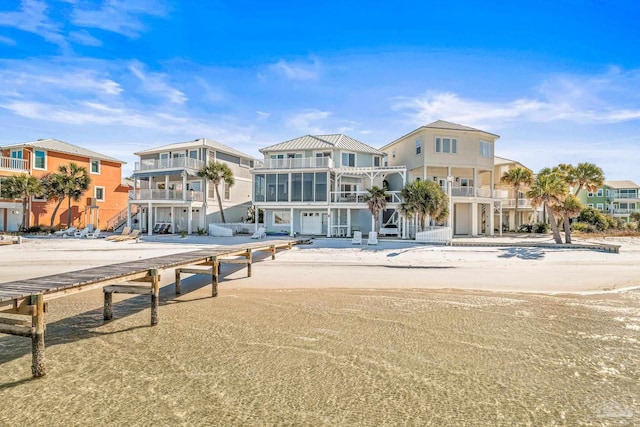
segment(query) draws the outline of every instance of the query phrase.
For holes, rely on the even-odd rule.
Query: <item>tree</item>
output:
[[[509,184],[513,187],[515,195],[515,225],[516,231],[521,224],[519,224],[518,210],[519,204],[519,195],[521,186],[524,185],[528,186],[532,184],[533,180],[533,176],[531,171],[525,168],[520,167],[516,167],[505,172],[501,178],[502,182]]]
[[[449,213],[448,205],[450,201],[448,197],[438,184],[432,181],[415,181],[407,184],[402,190],[400,194],[402,199],[399,209],[401,213],[411,220],[414,216],[418,218],[420,229],[424,231],[425,221],[427,216],[436,221],[443,221],[448,217]]]
[[[226,183],[229,187],[233,186],[235,182],[231,169],[224,163],[211,161],[198,172],[198,176],[205,178],[213,183],[218,203],[222,222],[226,223],[219,190],[219,186],[222,182]]]
[[[43,188],[43,194],[47,201],[52,201],[57,202],[51,216],[50,225],[50,229],[53,229],[57,212],[63,201],[66,196],[65,189],[65,181],[63,175],[54,173],[50,173],[42,177],[41,181]]]
[[[42,186],[39,180],[33,176],[23,173],[22,174],[11,176],[3,179],[1,189],[3,198],[12,199],[22,199],[22,222],[20,228],[21,230],[25,230],[29,227],[27,213],[28,202],[32,196],[40,196],[42,193]]]
[[[89,188],[91,181],[86,168],[79,166],[75,163],[72,162],[68,165],[60,165],[58,169],[58,174],[61,176],[60,179],[64,189],[64,197],[59,202],[59,203],[67,197],[67,227],[70,227],[72,223],[71,201],[79,201],[81,197]],[[54,218],[57,210],[57,206],[54,212]]]
[[[539,173],[526,194],[532,201],[532,206],[535,208],[544,204],[553,233],[554,240],[557,244],[561,244],[562,240],[556,220],[553,211],[553,207],[562,203],[567,195],[568,186],[562,175],[547,168],[545,168]]]
[[[574,189],[574,195],[578,195],[581,189],[590,192],[594,192],[603,186],[605,178],[603,170],[595,164],[584,162],[585,163],[580,163],[569,171],[568,176],[569,183]]]
[[[375,231],[378,232],[379,230],[379,225],[378,221],[379,217],[379,213],[385,209],[387,204],[385,190],[376,186],[366,190],[370,193],[366,195],[365,200],[367,201],[368,207],[372,214],[374,219]]]
[[[570,194],[559,204],[553,207],[555,213],[559,215],[563,218],[565,237],[565,243],[572,244],[571,235],[570,218],[577,218],[580,214],[584,206],[576,196],[572,194]]]
[[[640,223],[640,212],[636,211],[637,212],[632,212],[630,215],[630,219],[633,221]]]

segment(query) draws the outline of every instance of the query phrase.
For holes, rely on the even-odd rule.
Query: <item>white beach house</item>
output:
[[[402,165],[407,167],[409,181],[418,180],[434,180],[451,196],[452,207],[448,224],[453,227],[453,234],[463,236],[494,235],[494,211],[500,210],[502,191],[495,189],[494,146],[499,136],[488,132],[466,126],[439,120],[428,125],[420,127],[384,146],[380,149],[388,154],[388,162],[390,166]]]
[[[197,175],[198,171],[210,161],[226,163],[233,173],[235,183],[232,187],[224,183],[219,188],[226,222],[238,222],[247,217],[247,212],[251,204],[251,179],[250,168],[254,166],[255,159],[239,151],[210,139],[202,138],[192,141],[161,146],[135,153],[140,159],[136,162],[133,177],[135,183],[134,190],[130,192],[129,209],[132,214],[138,213],[132,222],[129,214],[129,225],[141,230],[151,233],[158,224],[166,224],[165,229],[173,233],[184,231],[190,234],[200,229],[205,230],[207,223],[221,222],[219,205],[213,185]]]
[[[264,212],[264,223],[267,230],[290,234],[336,236],[351,236],[355,230],[367,233],[376,227],[365,199],[369,188],[376,186],[387,189],[387,209],[380,217],[381,225],[394,225],[388,228],[391,234],[400,234],[398,220],[399,192],[406,183],[406,168],[402,166],[384,166],[384,152],[343,134],[306,135],[261,149],[265,161],[253,168],[253,202],[257,209]]]

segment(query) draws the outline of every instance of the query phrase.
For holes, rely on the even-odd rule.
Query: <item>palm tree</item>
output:
[[[233,186],[235,182],[231,169],[224,163],[211,161],[198,172],[198,175],[212,182],[214,186],[222,222],[226,223],[219,191],[219,186],[222,182],[226,183],[229,187]]]
[[[29,201],[32,196],[40,196],[42,193],[42,186],[39,180],[33,176],[24,173],[17,175],[8,177],[3,179],[2,184],[2,197],[10,199],[22,199],[22,222],[20,228],[21,230],[25,230],[29,227],[27,213],[27,206]]]
[[[68,201],[67,220],[67,227],[70,227],[72,223],[71,201],[79,201],[81,197],[89,188],[91,181],[86,169],[72,162],[68,165],[61,165],[58,169],[64,189],[64,194]]]
[[[533,177],[532,172],[528,169],[520,167],[516,167],[505,172],[501,178],[502,182],[509,184],[513,187],[515,195],[515,209],[514,213],[515,217],[515,228],[518,229],[520,227],[518,214],[519,198],[520,189],[522,185],[530,186],[533,181]]]
[[[562,240],[556,220],[553,211],[553,207],[561,204],[567,195],[568,185],[560,174],[545,168],[539,173],[526,194],[532,201],[532,206],[536,208],[544,203],[553,233],[554,240],[558,244],[562,244]]]
[[[604,183],[605,178],[603,170],[595,164],[584,162],[585,163],[580,163],[569,172],[568,177],[571,186],[574,187],[574,195],[577,195],[581,189],[582,190],[593,192],[597,191]]]
[[[565,236],[565,243],[569,244],[572,243],[571,234],[570,218],[577,218],[584,207],[578,198],[575,195],[571,194],[566,197],[562,203],[553,207],[554,212],[561,216],[563,220]]]
[[[418,218],[420,229],[424,231],[425,221],[427,216],[436,221],[443,221],[448,217],[449,213],[448,205],[449,199],[447,195],[437,183],[430,181],[415,181],[408,184],[402,189],[400,194],[402,199],[399,209],[401,213],[411,220],[414,216]]]
[[[365,200],[367,201],[368,207],[372,214],[373,215],[375,227],[374,228],[377,233],[379,230],[379,225],[378,221],[379,217],[379,212],[385,209],[387,204],[385,190],[376,186],[372,186],[374,187],[366,190],[370,193],[366,195]]]
[[[41,177],[41,182],[43,186],[44,196],[47,200],[57,202],[51,216],[50,225],[50,230],[53,229],[57,212],[63,201],[66,196],[64,175],[55,173],[51,173]]]

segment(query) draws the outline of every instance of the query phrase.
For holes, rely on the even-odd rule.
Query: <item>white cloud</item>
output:
[[[440,119],[480,127],[499,128],[509,124],[523,122],[545,123],[557,121],[566,121],[584,124],[596,122],[601,123],[612,123],[640,119],[640,103],[637,98],[631,97],[627,93],[634,93],[640,82],[638,71],[633,71],[624,73],[617,69],[611,69],[606,75],[590,77],[568,76],[553,76],[538,86],[536,96],[525,97],[504,101],[489,101],[466,98],[452,92],[429,91],[422,96],[396,98],[392,104],[392,109],[406,112],[409,121],[416,125],[420,125]]]
[[[73,13],[73,23],[78,26],[96,28],[120,34],[132,38],[138,37],[147,28],[139,17],[144,15],[159,16],[164,16],[167,12],[167,8],[163,1],[145,0],[103,0],[101,6],[96,9],[89,9],[76,6]]]
[[[271,114],[266,112],[260,111],[256,111],[257,116],[257,120],[260,121],[268,119],[271,115]]]
[[[281,60],[276,63],[269,66],[268,69],[274,73],[285,77],[292,80],[298,80],[302,81],[313,80],[318,80],[322,71],[322,67],[320,63],[317,59],[314,59],[310,62],[288,62],[284,60]],[[263,78],[263,74],[259,73],[259,78]]]
[[[290,127],[301,133],[308,134],[323,134],[328,132],[319,126],[318,122],[323,121],[332,116],[331,112],[316,110],[305,110],[305,111],[293,114],[293,115],[285,119],[285,124]]]
[[[169,76],[161,73],[146,73],[144,70],[144,65],[137,61],[136,61],[129,66],[129,70],[140,80],[144,89],[150,94],[157,95],[166,98],[172,103],[182,105],[188,100],[187,96],[181,91],[173,87],[167,83]]]
[[[0,13],[0,26],[8,26],[39,35],[49,42],[56,44],[66,49],[68,45],[62,32],[61,25],[50,20],[47,14],[48,7],[45,1],[37,0],[22,0],[21,5],[21,10],[17,12],[4,12]]]
[[[8,37],[0,35],[0,43],[5,44],[10,46],[14,46],[17,44],[16,41]]]
[[[94,37],[88,32],[85,30],[81,30],[79,31],[75,31],[68,33],[71,40],[77,43],[88,46],[93,46],[95,47],[102,46],[102,41]]]

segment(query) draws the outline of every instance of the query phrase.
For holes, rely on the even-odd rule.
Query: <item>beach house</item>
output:
[[[264,156],[264,161],[253,169],[253,201],[257,212],[263,212],[265,229],[269,232],[288,234],[319,235],[330,237],[351,236],[354,231],[367,233],[379,227],[383,228],[383,233],[398,236],[401,232],[397,210],[400,201],[399,192],[406,183],[406,169],[403,165],[389,166],[384,165],[385,153],[353,138],[342,134],[307,135],[266,147],[259,150]],[[379,217],[380,224],[375,224],[366,199],[368,190],[374,186],[386,189],[387,208]],[[257,222],[260,215],[255,215]]]
[[[587,192],[583,190],[579,193],[579,197],[584,204],[588,207],[594,208],[602,212],[623,220],[629,222],[631,213],[640,212],[640,186],[632,181],[628,180],[621,180],[619,181],[605,181],[603,186],[594,192]]]
[[[221,222],[220,205],[221,203],[226,222],[239,222],[246,218],[251,204],[251,191],[252,187],[250,170],[254,165],[255,159],[233,148],[207,138],[201,138],[191,141],[160,146],[134,153],[140,158],[135,164],[133,176],[135,189],[130,192],[128,223],[132,227],[151,234],[154,229],[174,233],[183,231],[190,234],[199,230],[205,230],[209,223]],[[217,199],[214,185],[197,174],[208,162],[218,162],[226,164],[232,172],[235,183],[232,187],[223,181],[219,186],[221,201]]]
[[[73,163],[85,168],[91,181],[88,190],[82,194],[78,200],[71,200],[71,224],[67,224],[68,214],[68,201],[63,201],[53,221],[54,228],[64,228],[70,226],[82,227],[87,226],[105,229],[110,220],[127,207],[128,187],[122,184],[122,165],[126,162],[56,139],[40,139],[36,141],[0,146],[0,178],[23,173],[39,178],[51,173],[57,173],[59,166]],[[49,227],[56,202],[35,197],[27,204],[27,226]],[[22,202],[17,200],[0,200],[0,231],[17,231],[22,221]]]
[[[503,175],[512,169],[519,168],[528,170],[533,178],[533,171],[517,161],[495,156],[494,157],[495,172],[494,175],[494,187],[496,196],[500,195],[501,199],[501,205],[495,210],[494,214],[496,227],[502,224],[502,231],[517,231],[517,225],[528,224],[536,221],[540,213],[541,216],[541,207],[534,210],[530,199],[526,197],[526,193],[529,188],[527,184],[521,184],[517,196],[515,186],[502,180]]]
[[[388,153],[388,166],[407,166],[408,181],[419,180],[434,180],[451,196],[451,210],[448,225],[453,227],[453,234],[463,236],[494,235],[494,211],[500,207],[503,192],[495,189],[496,176],[494,160],[494,145],[499,136],[492,133],[466,126],[441,120],[420,127],[382,147],[381,151]]]

